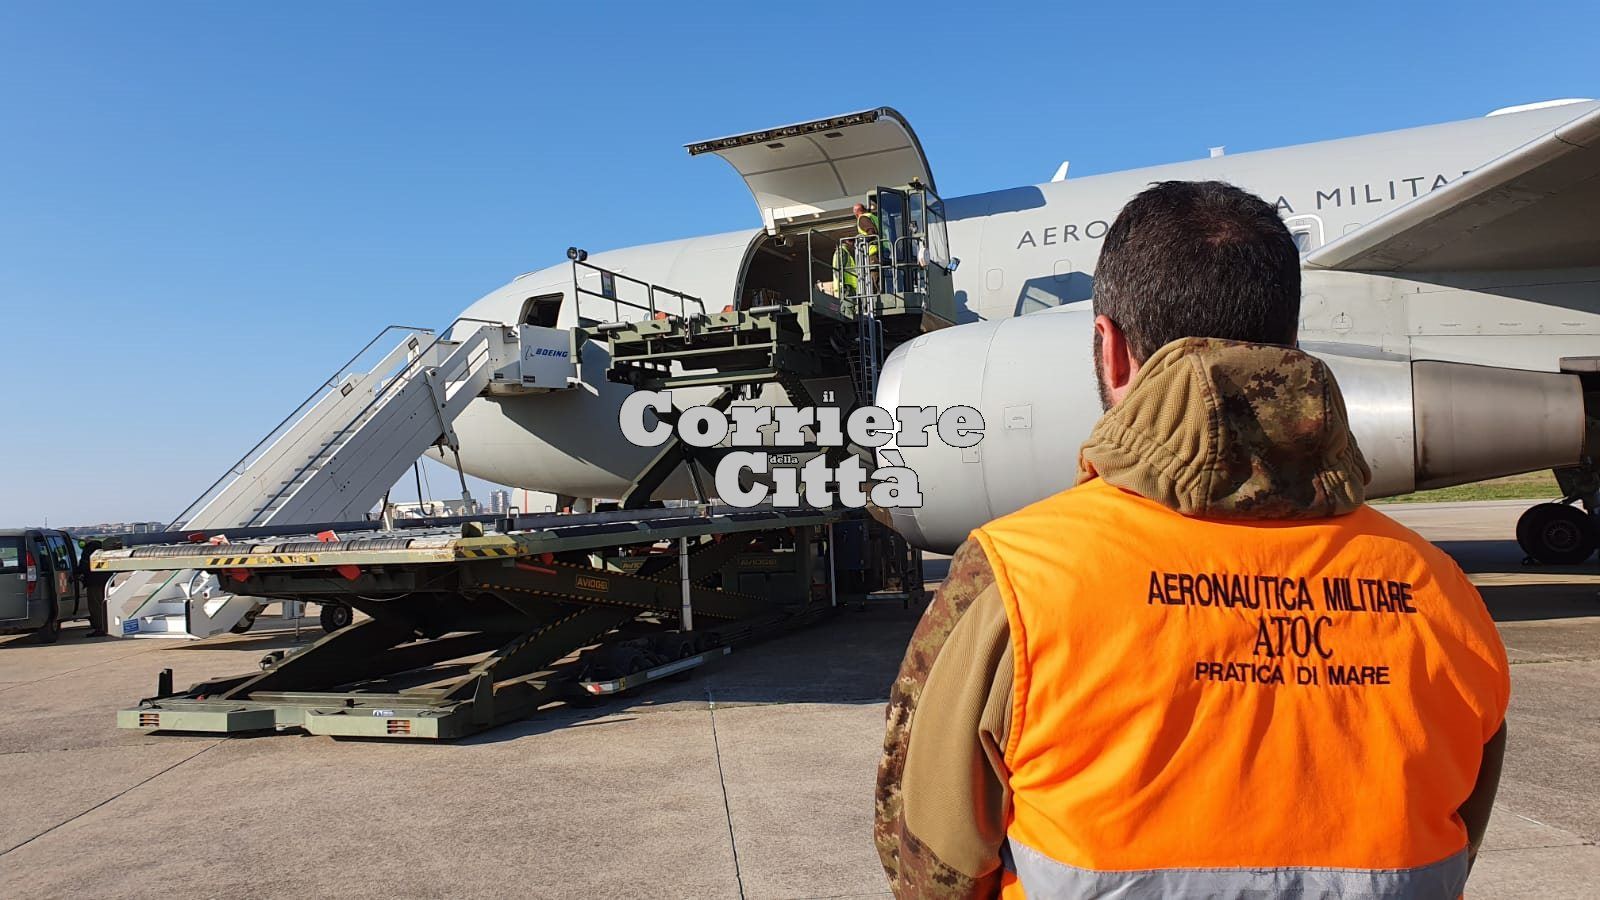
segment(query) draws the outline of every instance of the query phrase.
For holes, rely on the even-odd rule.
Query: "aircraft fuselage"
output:
[[[1218,179],[1237,184],[1276,204],[1303,251],[1312,251],[1595,107],[1590,102],[1276,149],[1216,157],[946,199],[950,250],[961,262],[952,277],[962,322],[1009,318],[1089,300],[1101,240],[1124,202],[1153,181]],[[1375,273],[1306,270],[1301,315],[1301,341],[1356,345],[1399,356],[1551,371],[1561,357],[1592,352],[1600,332],[1600,273],[1593,269],[1537,272],[1459,271],[1396,277]],[[582,497],[619,497],[651,454],[622,440],[616,413],[629,388],[605,381],[606,351],[592,342],[583,350],[583,387],[555,395],[477,400],[456,423],[465,471],[503,484]],[[592,254],[594,264],[700,297],[712,310],[738,301],[765,234],[760,228]],[[574,303],[572,267],[562,264],[525,275],[472,304],[463,316],[516,323],[530,297],[564,294],[557,325],[611,318],[612,310],[588,297]],[[1087,333],[1081,343],[1062,352],[1087,356]],[[687,490],[683,482],[665,490]]]

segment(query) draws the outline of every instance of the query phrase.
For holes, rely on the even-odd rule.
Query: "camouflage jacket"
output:
[[[1344,404],[1332,375],[1322,362],[1295,349],[1208,339],[1184,339],[1160,348],[1141,368],[1126,398],[1099,421],[1079,454],[1079,482],[1099,478],[1190,517],[1267,520],[1323,517],[1350,512],[1361,505],[1370,473],[1349,430]],[[916,629],[891,694],[876,794],[875,842],[893,891],[900,897],[984,897],[997,895],[1009,800],[1008,774],[1002,750],[1008,743],[1014,670],[1011,637],[1002,599],[983,548],[969,538],[953,556],[949,573]]]

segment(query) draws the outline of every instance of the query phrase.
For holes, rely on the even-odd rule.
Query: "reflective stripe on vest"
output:
[[[1259,878],[1269,895],[1334,883],[1362,886],[1450,883],[1434,869],[1467,847],[1466,827],[1456,812],[1474,789],[1484,744],[1501,725],[1509,694],[1509,672],[1495,626],[1466,578],[1441,551],[1370,507],[1329,519],[1251,523],[1187,517],[1097,479],[997,520],[972,533],[985,550],[1006,608],[1015,664],[1012,717],[1005,755],[1012,798],[1007,839],[1044,855],[1053,867],[1034,866],[1018,851],[1021,881],[1039,879],[1046,896],[1116,895],[1125,882],[1164,885],[1173,879],[1222,878],[1228,886]]]
[[[1304,867],[1223,869],[1215,868],[1097,871],[1068,866],[1016,841],[1007,841],[1007,868],[1015,872],[1028,900],[1090,900],[1096,898],[1195,897],[1222,898],[1445,898],[1461,896],[1468,876],[1468,861],[1465,849],[1439,862],[1414,868],[1370,870]]]

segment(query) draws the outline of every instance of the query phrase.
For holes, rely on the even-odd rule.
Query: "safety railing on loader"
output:
[[[676,300],[677,314],[682,318],[689,318],[688,305],[694,303],[700,316],[706,313],[706,306],[700,298],[587,263],[587,251],[569,247],[568,256],[572,263],[574,295],[579,317],[583,319],[583,298],[587,296],[612,305],[612,317],[608,320],[594,319],[598,321],[623,322],[622,308],[626,307],[647,314],[652,320],[660,314],[673,314],[669,301]],[[591,272],[598,281],[598,290],[583,285],[583,271]],[[642,288],[643,298],[632,300],[623,298],[621,294],[624,287],[631,288],[636,296]]]
[[[925,239],[914,235],[903,236],[891,244],[883,239],[860,235],[835,238],[810,229],[806,234],[807,248],[808,282],[813,285],[829,284],[833,286],[832,294],[842,300],[861,299],[881,293],[922,293],[926,291],[926,265],[929,249]],[[816,252],[817,237],[836,247],[832,259],[825,259]],[[878,246],[878,253],[869,252],[870,246]]]

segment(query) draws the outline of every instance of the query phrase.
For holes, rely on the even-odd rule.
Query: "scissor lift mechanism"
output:
[[[229,733],[298,727],[312,733],[357,737],[454,738],[520,718],[561,699],[613,693],[693,667],[729,647],[814,621],[837,602],[832,527],[875,528],[858,514],[840,510],[746,510],[708,505],[697,469],[716,455],[676,441],[665,445],[612,513],[521,516],[492,535],[471,524],[460,533],[398,534],[326,542],[310,537],[261,539],[264,543],[158,545],[100,553],[92,565],[106,571],[198,570],[216,574],[236,595],[349,606],[368,617],[293,654],[269,653],[259,672],[207,681],[177,693],[164,671],[155,696],[118,715],[122,728]],[[836,297],[812,286],[810,297],[709,314],[700,299],[590,265],[573,249],[574,292],[648,316],[637,321],[584,325],[572,336],[574,348],[590,338],[607,342],[612,358],[607,377],[639,387],[722,386],[718,407],[763,383],[780,383],[795,400],[850,408],[870,399],[881,352],[915,335],[950,323],[928,293],[907,290]],[[908,602],[921,594],[920,555],[891,533],[859,542],[885,549],[879,566],[861,565],[851,583],[857,590],[897,589]],[[649,509],[653,493],[680,464],[693,474],[703,505],[684,509]],[[582,288],[583,269],[597,273],[602,285],[643,284],[643,306]],[[828,566],[818,567],[818,548],[826,548]],[[881,278],[909,288],[913,278]],[[675,300],[678,314],[658,308]]]
[[[703,507],[521,517],[503,534],[392,536],[325,542],[309,537],[255,544],[149,546],[97,555],[94,567],[110,571],[175,568],[211,570],[256,597],[347,603],[369,617],[295,652],[268,654],[259,672],[205,681],[175,693],[164,671],[156,695],[117,715],[120,727],[167,731],[228,733],[299,727],[313,734],[379,738],[455,738],[521,718],[548,704],[581,696],[609,694],[682,671],[738,645],[815,621],[835,609],[830,527],[847,516],[845,512]]]

